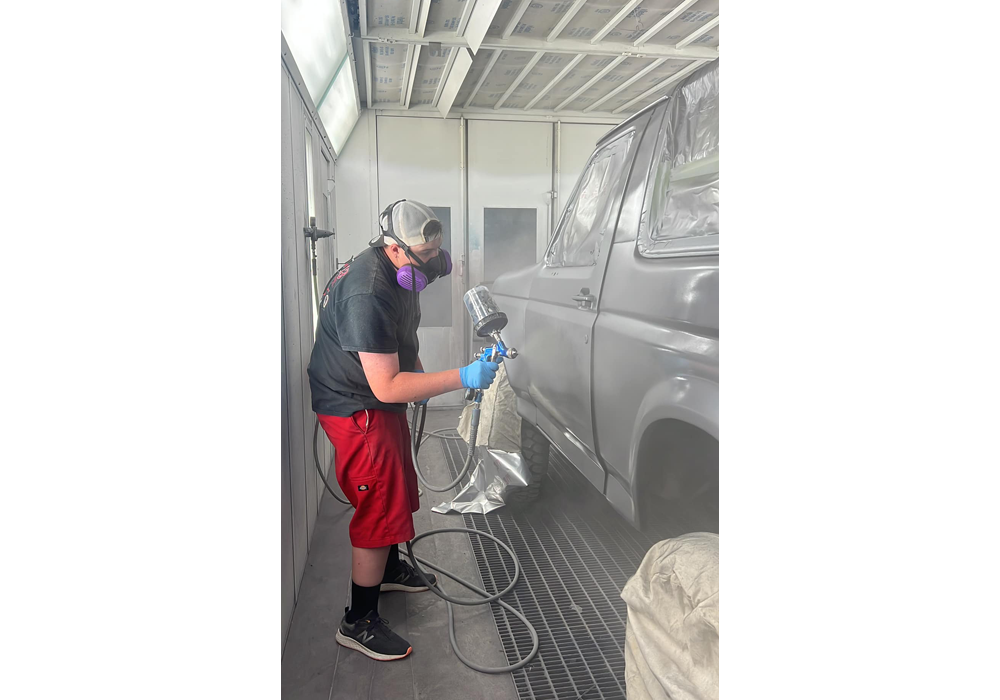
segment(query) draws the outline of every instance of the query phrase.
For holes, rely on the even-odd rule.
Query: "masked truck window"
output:
[[[649,180],[644,215],[639,223],[638,250],[644,257],[662,257],[687,250],[698,241],[714,241],[716,251],[719,228],[719,108],[718,72],[717,68],[676,91],[669,101],[656,148],[657,154]]]
[[[545,257],[545,264],[550,267],[572,267],[591,266],[596,264],[609,227],[613,226],[615,217],[612,209],[630,154],[630,147],[635,133],[630,131],[599,149],[590,160],[572,194],[560,220],[555,237]]]

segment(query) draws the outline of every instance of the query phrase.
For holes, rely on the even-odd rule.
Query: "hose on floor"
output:
[[[439,597],[445,600],[448,612],[450,643],[455,654],[464,665],[476,671],[489,674],[496,674],[512,672],[524,667],[534,659],[539,649],[539,635],[527,618],[500,598],[513,590],[521,574],[521,567],[515,552],[508,545],[492,535],[472,528],[456,527],[434,529],[419,534],[407,543],[406,552],[416,572],[424,584]],[[488,604],[495,602],[519,619],[526,627],[532,641],[532,649],[527,655],[511,666],[488,667],[478,664],[464,656],[458,645],[455,622],[454,605],[472,606]],[[507,587],[493,595],[447,570],[414,554],[413,545],[426,537],[445,533],[466,533],[490,539],[507,552],[514,564],[514,573]],[[421,564],[453,580],[481,597],[477,598],[458,598],[450,596],[430,582]],[[412,432],[412,453],[415,470],[422,483],[430,490],[439,492],[446,489],[432,487],[424,478],[418,466],[417,454],[422,443],[423,430],[426,417],[426,405],[414,407],[413,425],[417,427],[417,413],[420,412],[419,427]],[[467,473],[474,458],[480,413],[478,403],[473,409],[470,433],[469,448],[464,466],[459,475],[447,489],[458,483]],[[448,438],[430,433],[436,437]]]

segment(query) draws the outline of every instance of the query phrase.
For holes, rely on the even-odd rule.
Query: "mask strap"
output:
[[[393,240],[407,251],[408,247],[403,243],[395,233],[392,226],[391,216],[393,208],[398,204],[407,201],[406,199],[400,199],[387,206],[379,215],[378,220],[379,233],[369,241],[369,247],[381,247],[381,242],[383,238],[387,236]],[[382,228],[382,219],[386,218],[386,228]]]

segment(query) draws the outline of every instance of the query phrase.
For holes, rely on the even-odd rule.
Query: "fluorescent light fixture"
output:
[[[349,37],[345,23],[344,0],[281,0],[281,29],[308,92],[337,154],[341,152],[360,115],[354,91],[355,83],[355,68],[348,52]]]
[[[338,74],[318,111],[319,115],[330,138],[336,154],[340,155],[360,115],[356,104],[354,92],[354,77],[346,64]],[[351,64],[348,58],[347,64]]]
[[[340,1],[304,0],[281,0],[281,30],[283,34],[314,103],[318,102],[333,78],[347,52],[347,33],[343,23]]]

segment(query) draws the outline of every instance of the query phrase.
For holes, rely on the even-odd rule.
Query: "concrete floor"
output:
[[[379,613],[390,621],[391,628],[412,644],[413,652],[407,659],[380,663],[336,644],[335,635],[346,606],[350,585],[350,546],[347,527],[354,510],[325,495],[320,509],[302,584],[282,658],[282,697],[286,700],[353,700],[360,698],[383,700],[518,700],[510,675],[484,675],[466,668],[450,648],[446,604],[431,592],[410,594],[395,592],[382,595]],[[489,606],[455,606],[459,643],[466,656],[488,666],[507,665]],[[483,586],[467,534],[450,533],[419,542],[417,553],[476,584]],[[446,497],[424,490],[419,511],[413,515],[417,533],[438,527],[464,527],[461,515],[440,515],[429,511]],[[421,466],[433,484],[451,481],[440,440],[432,438],[421,449]],[[425,431],[456,428],[459,411],[428,411]],[[462,598],[470,594],[460,586],[444,578],[443,589]]]

